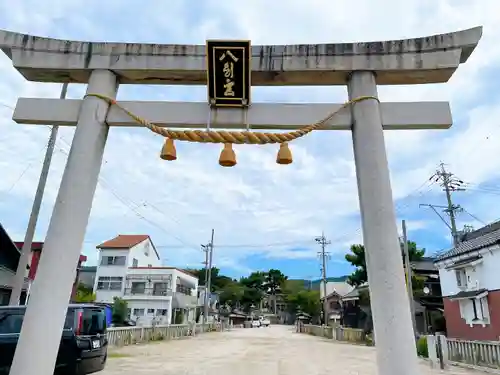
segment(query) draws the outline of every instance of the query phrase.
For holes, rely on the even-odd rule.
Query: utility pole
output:
[[[205,262],[203,262],[205,268],[205,272],[204,283],[205,288],[203,304],[203,310],[202,323],[205,324],[206,322],[206,317],[208,306],[208,301],[207,286],[208,278],[209,250],[209,245],[201,245],[202,249],[205,253]]]
[[[42,202],[51,162],[56,141],[59,127],[58,125],[53,125],[51,131],[43,163],[37,188],[35,195],[29,220],[15,276],[9,302],[10,305],[20,305],[20,298],[25,277],[26,270],[34,236],[35,230]],[[67,93],[68,83],[63,83],[59,99],[65,99]],[[26,302],[28,297],[26,296]]]
[[[412,273],[409,252],[407,234],[406,225],[405,220],[402,220],[403,248],[404,255],[406,276],[408,297],[409,297],[410,309],[412,321],[414,336],[416,333],[415,307],[413,295],[412,277]]]
[[[327,304],[327,289],[326,266],[327,258],[330,254],[325,251],[327,245],[331,244],[331,241],[327,240],[323,232],[322,235],[323,236],[315,238],[315,241],[320,244],[322,249],[319,253],[321,260],[322,264],[321,268],[323,285],[323,312],[324,324],[326,325],[328,324],[328,320],[327,311],[328,313]]]
[[[212,229],[211,240],[208,245],[202,245],[206,252],[206,260],[207,264],[206,269],[205,295],[204,302],[204,312],[203,323],[205,324],[207,321],[209,310],[209,303],[211,291],[211,275],[212,267],[213,251],[214,245],[213,247],[214,237],[214,229]]]
[[[446,196],[447,204],[446,206],[442,206],[429,204],[419,204],[422,206],[430,207],[440,218],[450,230],[451,232],[454,247],[456,248],[460,242],[459,239],[456,223],[456,213],[461,211],[463,209],[458,205],[454,205],[452,201],[452,197],[451,193],[454,191],[462,191],[466,190],[462,186],[464,182],[462,180],[458,179],[450,172],[446,171],[444,163],[441,163],[439,168],[431,178],[431,179],[435,178],[435,182],[440,182],[440,186],[442,186]],[[449,217],[449,224],[439,213],[435,208],[441,208]]]

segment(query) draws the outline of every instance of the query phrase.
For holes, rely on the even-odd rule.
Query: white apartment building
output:
[[[127,300],[129,312],[129,318],[139,325],[185,323],[194,319],[196,310],[198,281],[196,277],[182,270],[172,267],[165,267],[161,265],[160,257],[149,236],[145,235],[120,235],[97,246],[100,252],[95,281],[94,290],[96,294],[96,302],[112,303],[115,296]]]

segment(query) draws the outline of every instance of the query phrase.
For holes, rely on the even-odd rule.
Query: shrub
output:
[[[424,357],[427,358],[428,356],[427,338],[424,336],[423,336],[419,338],[416,344],[417,352],[418,356]]]

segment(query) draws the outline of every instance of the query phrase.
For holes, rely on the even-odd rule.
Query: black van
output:
[[[107,350],[108,344],[106,330],[106,313],[103,307],[90,304],[70,304],[68,308],[54,374],[59,375],[82,375],[97,372],[104,369],[107,358]],[[0,375],[8,375],[13,359],[26,308],[26,306],[0,306]]]

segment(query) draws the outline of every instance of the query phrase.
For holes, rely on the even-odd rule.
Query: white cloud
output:
[[[149,1],[147,8],[133,1],[46,1],[22,0],[0,6],[0,28],[58,38],[165,43],[203,43],[206,38],[250,38],[254,44],[316,43],[381,40],[414,37],[484,25],[484,37],[470,59],[447,84],[379,88],[381,99],[388,101],[417,100],[451,100],[455,126],[451,131],[386,132],[386,138],[395,198],[402,199],[411,192],[413,199],[398,203],[400,216],[407,216],[409,230],[419,232],[429,230],[439,219],[418,209],[419,194],[436,200],[442,192],[422,185],[442,159],[464,180],[478,184],[500,178],[495,149],[498,139],[499,98],[490,82],[498,74],[500,34],[496,32],[500,17],[497,3],[491,0],[482,2],[413,0],[404,2],[361,0],[353,10],[352,2],[317,0],[306,2],[295,0],[268,2],[257,0],[245,3],[209,1],[188,5],[182,1]],[[222,247],[216,253],[216,263],[239,272],[249,271],[243,260],[254,253],[270,258],[308,258],[318,250],[309,244],[302,250],[292,250],[323,232],[334,240],[332,252],[340,254],[353,242],[361,242],[356,184],[350,135],[346,132],[316,133],[291,144],[295,163],[286,167],[275,165],[276,147],[236,146],[238,165],[232,169],[221,169],[217,163],[220,147],[212,145],[178,145],[178,160],[169,164],[157,158],[162,140],[143,129],[111,129],[105,154],[101,181],[96,194],[84,250],[94,255],[93,245],[119,233],[149,233],[158,245],[185,246],[180,250],[161,247],[167,262],[182,265],[199,263],[203,257],[197,247],[208,240],[211,227],[216,228],[216,242],[227,244],[268,244],[297,242],[298,246]],[[0,106],[0,167],[5,178],[0,180],[0,216],[4,225],[17,236],[24,231],[41,165],[42,150],[48,139],[49,128],[15,125],[10,119],[12,110]],[[9,58],[0,55],[0,97],[2,103],[13,107],[18,96],[58,97],[60,86],[27,82],[12,68]],[[347,98],[344,87],[254,88],[254,101],[341,102]],[[43,239],[64,167],[73,129],[60,129],[64,141],[59,141],[49,179],[37,237]],[[161,100],[204,100],[204,88],[128,86],[120,89],[120,99]],[[488,202],[473,210],[481,218],[497,218],[490,201],[496,197],[490,193]],[[69,97],[81,97],[84,86],[70,86]],[[467,194],[467,202],[485,200],[483,193]],[[27,170],[11,191],[7,191],[29,165]],[[444,226],[439,231],[444,238],[446,231]]]

